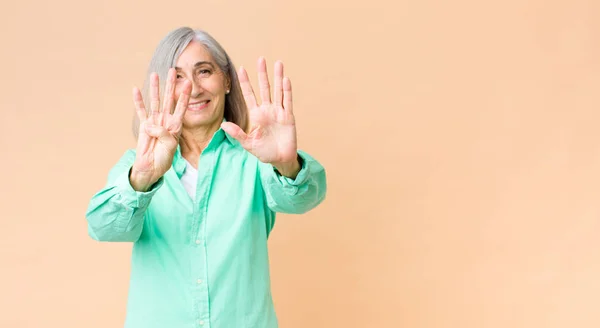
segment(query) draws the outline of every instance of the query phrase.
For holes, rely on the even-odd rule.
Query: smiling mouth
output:
[[[201,110],[206,108],[208,105],[210,101],[211,100],[207,100],[205,101],[204,101],[193,103],[188,104],[188,110],[195,111]]]

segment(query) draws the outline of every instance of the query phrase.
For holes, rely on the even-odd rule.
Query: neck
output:
[[[183,129],[180,140],[181,155],[195,167],[196,166],[202,152],[207,146],[214,134],[220,127],[220,123],[215,125],[198,127],[193,129]]]

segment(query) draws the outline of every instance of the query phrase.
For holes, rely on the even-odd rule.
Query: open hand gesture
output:
[[[239,79],[244,98],[249,111],[250,129],[247,134],[236,124],[229,122],[224,122],[221,127],[233,137],[249,152],[257,157],[260,161],[274,165],[283,175],[294,176],[299,169],[297,150],[296,128],[292,105],[292,89],[290,79],[283,75],[283,62],[277,61],[274,66],[274,85],[272,99],[265,59],[261,57],[258,61],[258,75],[261,104],[257,104],[254,92],[246,71],[243,67],[239,69]]]
[[[150,88],[151,99],[150,104],[150,112],[147,113],[139,88],[134,88],[133,97],[137,115],[140,121],[139,133],[136,151],[136,158],[131,171],[130,180],[132,187],[139,191],[146,191],[168,171],[172,164],[173,157],[177,148],[182,129],[182,120],[187,109],[191,91],[191,83],[186,80],[178,101],[175,104],[175,80],[176,74],[174,69],[169,69],[164,95],[163,105],[160,109],[159,80],[157,73],[151,73]]]

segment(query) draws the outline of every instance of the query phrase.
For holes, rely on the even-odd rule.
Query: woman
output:
[[[275,221],[275,213],[305,213],[320,204],[326,195],[326,177],[324,168],[308,154],[297,149],[290,80],[283,76],[283,63],[275,63],[272,99],[264,58],[260,58],[258,64],[261,104],[257,102],[245,70],[240,67],[239,78],[229,57],[217,41],[203,31],[180,28],[168,34],[158,45],[149,67],[150,79],[145,84],[143,93],[134,89],[133,95],[137,116],[133,123],[138,147],[126,152],[110,172],[106,186],[93,196],[86,214],[89,235],[95,240],[133,242],[130,283],[125,328],[249,327],[270,328],[278,326],[271,295],[267,240]]]

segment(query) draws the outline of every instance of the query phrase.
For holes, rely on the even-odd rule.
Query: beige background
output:
[[[0,10],[1,169],[0,174],[0,327],[121,327],[124,320],[131,244],[100,244],[87,237],[84,213],[91,195],[103,185],[108,171],[125,149],[134,145],[130,130],[132,85],[141,86],[148,61],[160,37],[181,24],[208,30],[221,42],[238,65],[245,65],[255,77],[255,62],[259,55],[283,60],[293,83],[300,145],[325,164],[329,175],[329,197],[319,208],[304,216],[281,216],[270,241],[274,296],[282,327],[408,327],[413,328],[600,327],[600,109],[600,2],[594,0],[416,1],[221,1],[40,1],[3,1]]]

